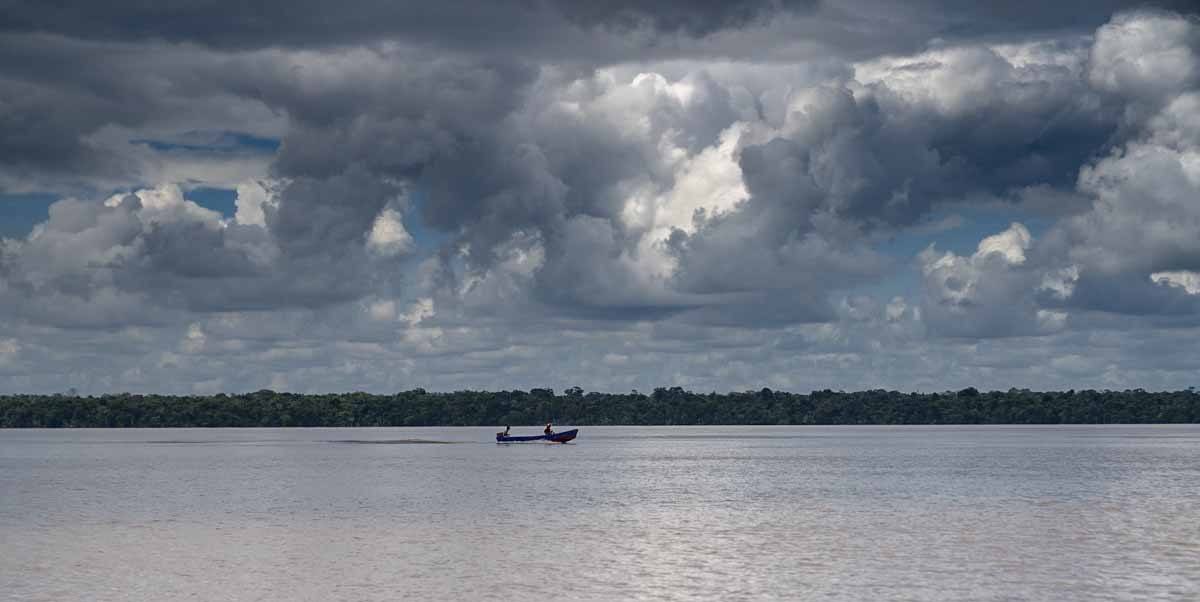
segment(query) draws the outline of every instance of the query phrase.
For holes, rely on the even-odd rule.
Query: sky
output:
[[[117,0],[100,3],[0,0],[0,321],[0,393],[77,391],[200,394],[269,389],[304,392],[555,388],[618,392],[676,386],[698,391],[861,389],[1183,389],[1200,383],[1200,19],[1190,2],[1069,1],[1053,3],[852,0],[614,1],[509,0],[419,2],[280,0],[240,3]]]

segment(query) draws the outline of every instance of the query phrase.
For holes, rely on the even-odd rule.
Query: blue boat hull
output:
[[[561,443],[565,443],[575,439],[578,433],[578,429],[571,430],[555,433],[548,435],[524,436],[506,436],[501,433],[496,434],[496,442],[501,443],[529,442],[536,441],[544,441]]]

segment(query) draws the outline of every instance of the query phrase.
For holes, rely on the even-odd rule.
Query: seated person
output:
[[[546,435],[550,435],[553,433],[552,426],[549,422],[544,429],[544,434]]]

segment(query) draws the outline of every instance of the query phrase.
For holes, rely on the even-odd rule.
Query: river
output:
[[[1200,425],[1157,426],[725,427],[584,427],[574,444],[494,444],[493,428],[0,430],[0,600],[468,600],[490,598],[609,600],[1200,600]]]

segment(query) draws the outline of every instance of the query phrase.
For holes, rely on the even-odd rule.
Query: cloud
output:
[[[1185,286],[1162,286],[1163,282],[1178,284],[1186,282],[1186,277],[1166,277],[1200,269],[1200,246],[1194,234],[1200,226],[1200,209],[1192,200],[1200,196],[1200,128],[1196,127],[1195,109],[1200,105],[1200,84],[1190,67],[1200,61],[1200,26],[1192,19],[1158,13],[1134,13],[1117,17],[1098,32],[1092,59],[1092,80],[1112,92],[1126,96],[1136,119],[1129,141],[1079,171],[1078,190],[1092,200],[1092,209],[1062,221],[1050,238],[1057,239],[1059,261],[1078,271],[1078,281],[1067,303],[1081,308],[1133,315],[1194,315],[1200,307]]]
[[[1029,248],[1032,238],[1027,228],[1021,224],[1015,223],[1007,230],[998,234],[987,237],[980,241],[974,259],[986,258],[994,254],[1002,257],[1009,265],[1018,265],[1025,262],[1025,251]]]
[[[230,92],[221,82],[219,64],[226,63],[229,57],[192,48],[160,44],[100,43],[32,32],[0,33],[0,101],[6,106],[0,125],[0,191],[46,190],[67,194],[83,194],[147,184],[185,172],[192,181],[226,184],[253,169],[266,167],[262,151],[210,140],[189,146],[169,145],[156,149],[146,141],[172,140],[187,132],[238,132],[265,139],[278,134],[283,125],[279,117],[253,97]]]
[[[357,166],[351,166],[346,172],[326,178],[297,177],[287,180],[280,192],[279,203],[264,210],[267,227],[289,257],[300,257],[341,252],[367,244],[379,217],[390,201],[399,198],[401,191],[399,187],[371,174]]]
[[[257,180],[249,180],[238,183],[236,189],[235,205],[236,209],[235,220],[238,224],[266,226],[266,207],[275,204],[277,199],[269,189],[274,185],[269,182]]]
[[[117,2],[98,9],[13,2],[0,36],[0,195],[39,190],[59,198],[33,233],[0,243],[0,341],[17,341],[0,365],[18,389],[59,386],[45,366],[61,367],[82,390],[169,387],[203,390],[284,384],[300,389],[537,385],[547,378],[592,387],[914,386],[1073,382],[1091,370],[1109,383],[1180,382],[1190,362],[1155,364],[1107,342],[1118,329],[1142,347],[1175,348],[1199,317],[1196,292],[1200,135],[1196,21],[1164,10],[1117,12],[1122,3],[1063,4],[1036,10],[1000,4],[846,2],[611,3],[598,7],[538,0],[491,5],[368,3],[348,12],[306,2],[230,9]],[[235,207],[215,210],[184,198],[195,185],[236,189]]]
[[[295,2],[268,2],[218,11],[207,5],[173,1],[150,6],[134,2],[114,2],[103,10],[87,6],[60,7],[25,1],[9,2],[7,29],[46,31],[81,37],[126,39],[130,37],[149,37],[223,47],[246,48],[273,44],[312,46],[374,41],[399,36],[460,47],[485,49],[502,44],[525,45],[557,39],[551,27],[568,28],[577,36],[592,28],[612,28],[615,34],[632,29],[648,28],[655,33],[681,32],[697,36],[725,28],[742,26],[764,13],[782,10],[809,10],[814,2],[742,0],[727,2],[648,2],[641,0],[622,0],[594,6],[565,1],[503,1],[485,6],[461,0],[451,0],[432,6],[407,2],[369,1],[348,12],[313,0]]]
[[[918,256],[924,287],[921,316],[933,333],[946,336],[979,338],[1025,336],[1057,332],[1065,326],[1066,313],[1040,308],[1035,295],[1042,286],[1061,292],[1066,285],[1056,281],[1047,284],[1046,275],[1026,261],[1033,241],[1030,231],[1022,224],[1013,222],[1008,229],[980,240],[975,254],[965,257],[950,252],[938,253],[932,245]]]
[[[926,251],[921,257],[927,296],[925,316],[934,331],[972,336],[1007,335],[1053,331],[1070,324],[1068,318],[1089,311],[1141,318],[1159,316],[1187,324],[1200,308],[1190,287],[1192,272],[1200,267],[1200,251],[1194,234],[1200,226],[1200,214],[1191,199],[1200,197],[1200,178],[1194,170],[1200,139],[1192,123],[1198,83],[1189,67],[1196,59],[1198,28],[1194,20],[1158,12],[1121,14],[1099,30],[1090,53],[1088,82],[1100,91],[1120,98],[1124,105],[1123,142],[1079,168],[1075,193],[1090,202],[1088,209],[1066,216],[1034,244],[1024,228],[982,240],[977,253],[969,258]],[[985,250],[1005,261],[986,260]]]
[[[1182,18],[1178,14],[1150,12],[1130,12],[1117,15],[1108,23],[1098,29],[1091,52],[1089,77],[1092,84],[1099,89],[1142,101],[1159,102],[1200,83],[1200,60],[1197,56],[1200,40],[1194,20]]]
[[[277,205],[295,210],[322,198],[321,211],[332,211],[345,200],[336,196],[345,193],[373,195],[380,200],[376,215],[363,218],[356,228],[343,214],[334,220],[340,227],[327,229],[313,219],[295,226],[269,204],[267,220],[271,227],[227,219],[184,198],[178,186],[167,185],[109,198],[105,203],[68,199],[50,205],[49,218],[24,240],[4,240],[0,295],[5,297],[15,318],[62,326],[111,328],[125,324],[160,324],[174,320],[177,313],[320,306],[354,299],[369,292],[368,283],[381,283],[367,247],[387,256],[405,241],[400,230],[388,227],[396,212],[382,209],[388,190],[354,186],[342,187],[343,179],[323,185],[286,186]],[[374,239],[367,235],[380,220],[386,225]]]
[[[377,216],[367,237],[367,246],[369,250],[382,256],[391,257],[409,252],[414,244],[411,236],[405,229],[399,212],[393,209],[385,208]]]

